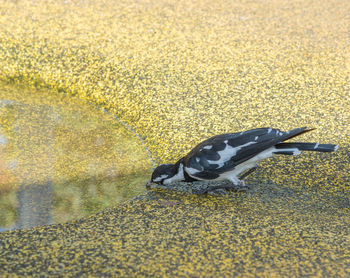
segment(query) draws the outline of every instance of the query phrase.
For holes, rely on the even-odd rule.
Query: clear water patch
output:
[[[150,175],[152,165],[148,154],[138,137],[120,122],[101,110],[78,99],[46,90],[37,90],[0,83],[0,226],[2,230],[13,228],[26,228],[46,224],[64,222],[86,216],[104,208],[112,206],[121,201],[129,199],[145,190],[144,186]]]

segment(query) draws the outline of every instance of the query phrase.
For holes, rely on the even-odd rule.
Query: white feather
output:
[[[166,174],[164,174],[154,179],[155,182],[158,182],[168,177],[168,175]]]
[[[213,164],[218,164],[220,168],[221,167],[225,164],[224,163],[231,159],[232,157],[236,155],[237,151],[238,151],[244,147],[257,143],[255,142],[249,142],[240,146],[234,147],[233,147],[228,144],[226,144],[226,146],[224,150],[220,151],[218,151],[220,158],[219,160],[208,160],[208,163]]]
[[[182,163],[180,163],[179,166],[177,174],[172,177],[168,179],[165,179],[163,182],[163,184],[170,184],[174,182],[184,180],[184,173],[183,168],[184,168]]]

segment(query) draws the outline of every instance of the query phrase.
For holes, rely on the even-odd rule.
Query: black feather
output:
[[[275,146],[277,149],[281,149],[296,148],[300,150],[301,151],[309,151],[328,152],[332,152],[336,150],[337,149],[337,145],[329,144],[308,143],[306,143],[294,142],[292,143],[282,143],[278,144]]]
[[[301,127],[287,132],[283,132],[278,129],[266,128],[262,128],[250,130],[238,133],[231,133],[214,136],[200,143],[187,155],[183,158],[184,166],[206,172],[216,172],[213,174],[220,174],[234,169],[238,165],[252,158],[258,154],[271,147],[284,141],[312,130],[305,127]],[[217,152],[222,150],[226,147],[225,140],[230,146],[236,148],[251,142],[252,144],[243,147],[237,151],[235,155],[226,161],[222,167],[218,167],[219,165],[212,162],[219,160],[220,156]],[[192,174],[194,176],[199,177],[200,173]],[[207,173],[203,175],[209,176],[209,174]]]

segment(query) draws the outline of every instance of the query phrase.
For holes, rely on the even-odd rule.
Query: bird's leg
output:
[[[225,191],[223,190],[233,190],[237,192],[244,191],[245,191],[249,188],[245,185],[244,181],[240,180],[238,177],[234,176],[229,178],[230,182],[226,182],[226,184],[223,180],[222,184],[211,186],[207,186],[209,187],[193,192],[194,193],[199,194],[210,193],[225,194]]]
[[[242,178],[234,177],[229,180],[233,183],[233,187],[231,184],[231,187],[227,187],[228,190],[232,189],[233,190],[237,192],[243,191],[247,191],[245,190],[249,189],[247,185],[246,187],[244,180],[243,182]]]
[[[233,190],[237,192],[245,191],[250,188],[245,184],[244,179],[258,168],[258,166],[256,165],[248,170],[238,178],[239,177],[231,177],[230,180],[233,184],[225,184],[214,186],[209,186],[208,188],[200,190],[200,191],[194,193],[201,194],[214,192],[217,190]]]
[[[243,174],[238,178],[233,179],[232,181],[234,185],[232,188],[233,189],[238,192],[243,191],[245,191],[249,189],[248,185],[247,187],[244,180],[248,175],[249,175],[255,171],[258,167],[256,164],[255,166],[249,169]]]
[[[245,173],[241,175],[239,179],[242,181],[249,175],[255,171],[257,171],[255,170],[259,167],[256,165],[252,168],[251,168],[245,172]]]

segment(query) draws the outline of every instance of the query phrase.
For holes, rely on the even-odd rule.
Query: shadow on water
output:
[[[146,151],[136,136],[115,119],[95,107],[70,97],[49,92],[43,90],[35,91],[25,88],[15,87],[0,83],[0,211],[0,226],[2,230],[10,228],[27,228],[40,225],[62,222],[77,218],[82,217],[132,197],[144,191],[144,185],[148,178],[152,166]]]

